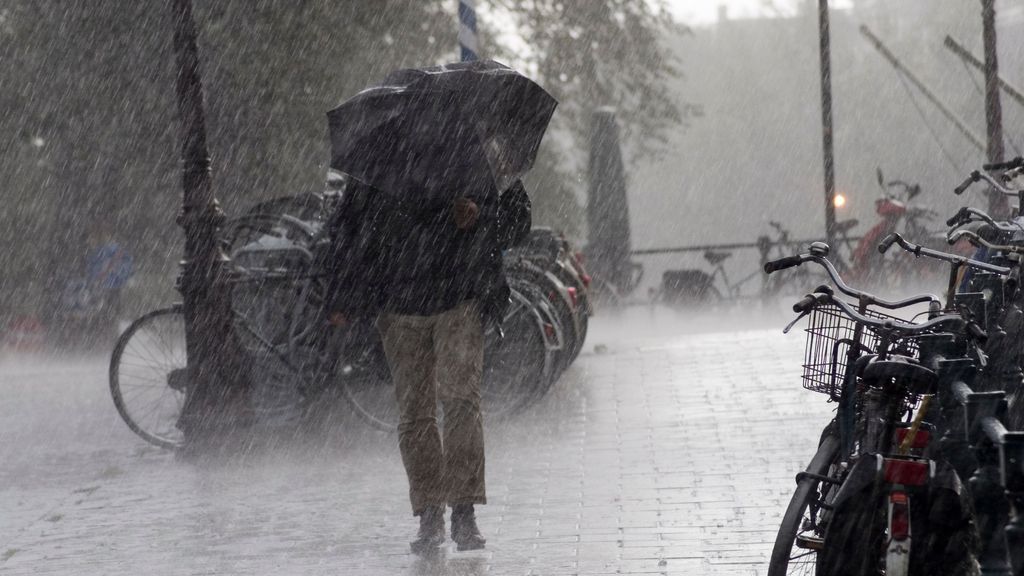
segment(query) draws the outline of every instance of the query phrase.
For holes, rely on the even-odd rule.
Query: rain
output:
[[[1020,0],[381,0],[370,2],[257,0],[5,0],[0,6],[0,241],[0,574],[490,574],[927,575],[1024,574],[1024,291],[1019,287],[1024,237],[1024,6]]]

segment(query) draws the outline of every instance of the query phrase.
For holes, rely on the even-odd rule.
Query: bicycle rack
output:
[[[920,341],[922,360],[936,366],[939,377],[938,397],[941,422],[947,423],[939,444],[939,449],[961,478],[965,478],[973,501],[978,531],[983,547],[979,560],[983,574],[1024,576],[1024,432],[1008,432],[1003,422],[1007,412],[1007,394],[1003,390],[975,392],[974,388],[980,377],[973,360],[963,357],[962,345],[951,335],[942,334],[922,337]]]

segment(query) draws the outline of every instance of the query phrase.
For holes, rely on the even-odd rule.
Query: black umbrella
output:
[[[380,85],[368,88],[328,113],[332,152],[331,167],[351,175],[367,184],[403,199],[447,201],[464,194],[487,194],[502,191],[532,167],[542,138],[557,103],[548,93],[530,79],[503,65],[492,61],[473,61],[420,69],[399,70],[388,75]]]

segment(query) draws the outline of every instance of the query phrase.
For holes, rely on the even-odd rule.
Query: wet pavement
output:
[[[810,456],[831,409],[822,397],[799,388],[802,334],[781,335],[782,320],[768,327],[734,332],[684,333],[680,316],[597,317],[585,352],[544,400],[520,416],[487,426],[487,477],[489,505],[477,509],[481,527],[489,541],[485,551],[458,553],[448,543],[437,557],[422,560],[407,552],[417,524],[407,506],[406,485],[394,436],[371,431],[352,419],[307,438],[222,462],[184,462],[135,438],[116,415],[107,388],[105,360],[51,361],[5,360],[0,373],[0,574],[240,574],[462,574],[687,574],[764,574],[778,522],[794,485],[793,477]]]

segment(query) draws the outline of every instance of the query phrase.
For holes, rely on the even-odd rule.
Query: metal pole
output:
[[[173,44],[177,63],[176,91],[180,125],[183,194],[182,205],[177,221],[185,232],[185,248],[178,288],[182,295],[185,321],[189,382],[185,404],[178,424],[185,434],[187,444],[191,445],[216,427],[233,425],[228,399],[234,383],[222,377],[229,359],[225,353],[231,338],[230,318],[224,291],[217,289],[224,259],[217,242],[218,229],[224,218],[213,195],[210,159],[207,146],[203,94],[191,0],[171,0],[174,22]]]
[[[828,0],[819,0],[819,29],[820,51],[822,116],[824,182],[825,196],[825,216],[826,240],[831,247],[835,244],[835,208],[834,204],[835,188],[832,110],[830,56],[830,38],[828,4]]]
[[[944,46],[963,60],[978,70],[984,72],[985,70],[984,63],[968,50],[959,42],[947,34],[944,41]],[[1001,77],[997,75],[996,78],[1000,88],[1018,104],[1024,107],[1024,95],[1016,88]]]
[[[995,26],[995,0],[981,0],[982,7],[985,84],[985,105],[987,136],[987,159],[991,163],[1004,161],[1004,153],[1001,104],[999,91],[998,74],[997,42]],[[994,216],[1007,216],[1009,212],[1008,202],[1004,196],[993,190],[989,194],[989,212]]]
[[[460,48],[460,59],[464,62],[478,59],[478,42],[476,12],[474,0],[459,0],[458,10],[459,22],[459,28],[458,37]]]
[[[980,138],[976,135],[935,96],[933,92],[910,71],[870,30],[867,26],[863,25],[859,27],[861,33],[875,48],[896,70],[904,75],[959,131],[963,135],[980,151],[985,151],[985,145]]]

